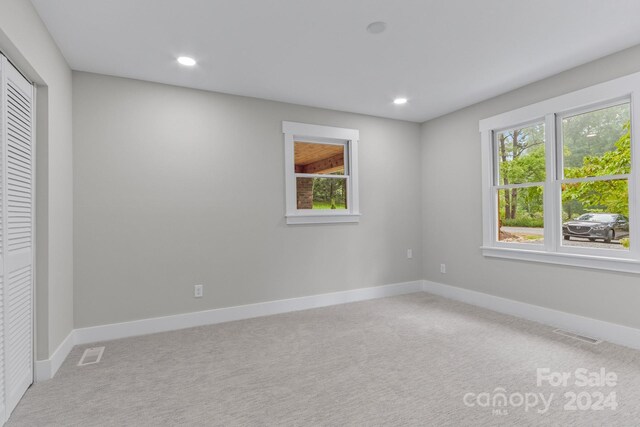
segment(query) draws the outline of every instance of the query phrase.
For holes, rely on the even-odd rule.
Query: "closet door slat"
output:
[[[2,56],[0,71],[1,77],[0,127],[0,271],[1,327],[2,333],[0,357],[1,369],[0,380],[2,384],[0,395],[5,414],[2,421],[9,416],[33,380],[33,308],[34,304],[33,263],[34,170],[33,165],[33,86]]]

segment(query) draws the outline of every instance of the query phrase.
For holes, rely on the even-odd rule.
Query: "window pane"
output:
[[[297,195],[297,209],[347,209],[347,178],[308,178],[296,177]]]
[[[564,178],[576,178],[624,174],[630,173],[631,163],[630,134],[630,106],[628,102],[624,104],[564,118],[562,122]]]
[[[499,166],[497,185],[519,184],[533,182],[544,182],[546,173],[545,166],[544,124],[538,124],[533,126],[500,132],[496,134],[495,148]]]
[[[543,188],[539,186],[522,188],[506,189],[498,189],[498,240],[505,242],[525,243],[534,244],[542,244],[544,240],[543,197]]]
[[[629,246],[629,210],[628,184],[627,180],[608,180],[566,184],[562,184],[563,228],[563,246],[576,246],[626,250]]]
[[[345,175],[345,159],[344,157],[345,145],[337,144],[326,144],[299,142],[294,142],[295,173],[322,174],[332,174]]]

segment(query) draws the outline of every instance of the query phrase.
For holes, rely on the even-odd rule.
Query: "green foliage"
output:
[[[545,166],[545,151],[544,146],[537,146],[532,148],[526,155],[522,155],[510,161],[501,163],[501,177],[509,183],[544,182],[546,173]]]
[[[537,215],[542,216],[543,206],[543,188],[539,186],[523,188],[518,191],[518,203],[519,211],[524,213],[529,216],[535,216]],[[516,218],[520,215],[518,214]]]
[[[506,227],[527,227],[540,228],[544,227],[544,222],[543,218],[536,218],[526,217],[522,216],[514,219],[502,219],[502,225]]]
[[[525,235],[527,234],[521,236],[526,240],[533,241],[542,241],[544,240],[543,236],[537,235]]]
[[[629,238],[622,238],[621,240],[620,238],[620,243],[623,247],[628,248],[630,247],[630,242]]]
[[[623,125],[624,132],[614,144],[613,149],[598,156],[584,156],[582,166],[573,168],[565,168],[565,178],[576,178],[609,175],[626,174],[630,173],[631,163],[631,150],[630,127],[630,121]]]
[[[543,125],[532,126],[532,127],[504,132],[498,134],[498,153],[500,168],[499,172],[502,184],[518,184],[530,182],[544,182],[546,173],[545,164],[544,129]]]
[[[347,192],[346,189],[346,179],[326,178],[314,178],[313,185],[313,209],[345,209]]]
[[[332,209],[331,204],[330,202],[318,201],[314,201],[313,204],[313,209]],[[335,209],[346,209],[346,205],[344,203],[340,204],[341,203],[336,203],[335,205]]]
[[[579,178],[599,176],[629,174],[631,166],[630,114],[629,104],[624,104],[562,119],[564,174],[565,178]],[[500,184],[519,184],[545,181],[544,126],[540,124],[526,128],[500,132],[496,137]],[[574,218],[585,212],[608,212],[629,215],[627,180],[610,180],[581,183],[563,184],[562,191],[563,220]],[[529,187],[498,191],[499,216],[503,226],[542,227],[543,201],[542,186]]]
[[[565,118],[562,121],[562,129],[564,152],[564,168],[580,168],[584,165],[584,157],[597,157],[615,149],[615,144],[624,133],[624,125],[629,121],[630,113],[630,104],[623,104]]]
[[[502,225],[507,226],[534,227],[542,227],[543,219],[543,189],[539,186],[520,188],[513,190],[499,190],[499,199],[500,209],[499,214],[501,219]],[[507,207],[506,198],[509,197],[513,202],[515,193],[517,203],[517,210],[514,217],[510,218],[506,211]]]
[[[604,211],[622,214],[628,217],[628,188],[626,180],[597,181],[569,184],[563,184],[563,204],[575,201],[580,203],[583,211]],[[565,168],[565,178],[577,178],[595,176],[626,174],[630,173],[631,155],[630,121],[623,126],[624,132],[614,144],[615,149],[606,152],[599,156],[584,156],[582,167]]]
[[[540,182],[544,182],[546,173],[545,164],[544,124],[539,124],[525,128],[506,131],[498,133],[496,138],[500,180],[503,185]],[[499,201],[502,218],[514,219],[518,218],[523,208],[528,213],[542,210],[541,187],[533,187],[529,188],[515,189],[502,191]]]

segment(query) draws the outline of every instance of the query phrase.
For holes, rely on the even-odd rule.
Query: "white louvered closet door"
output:
[[[33,137],[33,87],[5,58],[1,56],[2,92],[1,158],[0,189],[1,208],[0,249],[3,310],[3,342],[4,386],[3,395],[6,417],[10,414],[33,380],[33,309],[34,305],[33,266],[34,164]]]
[[[0,148],[0,425],[3,425],[6,420],[7,414],[7,406],[5,400],[5,347],[5,305],[6,295],[4,276],[5,243],[4,231],[4,204],[1,202],[4,198],[4,175],[3,171],[4,153],[4,149]],[[6,124],[7,120],[6,116],[5,99],[5,63],[6,59],[0,54],[0,147],[4,146],[4,142],[6,138]]]

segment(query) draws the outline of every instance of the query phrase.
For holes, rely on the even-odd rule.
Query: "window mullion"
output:
[[[640,190],[640,153],[639,147],[640,135],[640,96],[637,92],[633,92],[631,97],[631,172],[628,179],[629,205],[630,246],[629,251],[635,259],[640,259],[640,229],[639,224],[640,213],[638,207],[640,200],[638,193]]]
[[[564,163],[563,152],[564,142],[562,134],[562,117],[558,114],[554,114],[554,124],[553,131],[555,159],[553,166],[554,180],[553,193],[554,203],[557,204],[554,211],[554,217],[558,218],[559,223],[555,232],[557,236],[554,241],[553,250],[556,252],[562,252],[562,233],[561,226],[563,217],[562,194],[562,181],[564,178]]]
[[[493,188],[497,190],[514,189],[522,188],[539,187],[544,187],[545,183],[546,182],[525,182],[527,183],[514,184],[498,185],[494,185]]]
[[[551,252],[556,252],[560,241],[559,235],[561,231],[560,225],[561,221],[562,211],[560,204],[560,185],[557,184],[557,170],[556,153],[557,153],[556,138],[557,133],[556,128],[557,123],[555,114],[547,114],[545,117],[545,155],[546,177],[545,184],[543,188],[543,206],[544,228],[544,242],[545,250]]]
[[[324,178],[343,179],[348,178],[348,175],[344,175],[324,174],[317,174],[299,173],[295,173],[295,177],[298,178]]]
[[[490,130],[483,130],[481,134],[482,179],[482,193],[483,201],[482,205],[483,213],[483,246],[487,247],[496,246],[497,235],[498,236],[496,227],[497,221],[497,203],[496,192],[493,187],[497,182],[496,174],[497,162],[494,154],[495,150],[494,141],[494,132]]]
[[[560,180],[561,183],[570,184],[577,183],[581,183],[601,181],[625,180],[630,178],[630,174],[621,174],[617,175],[606,175],[592,176],[577,178],[569,178]]]
[[[293,215],[296,211],[296,179],[294,171],[294,146],[293,135],[285,134],[285,165],[286,209],[286,215]]]

